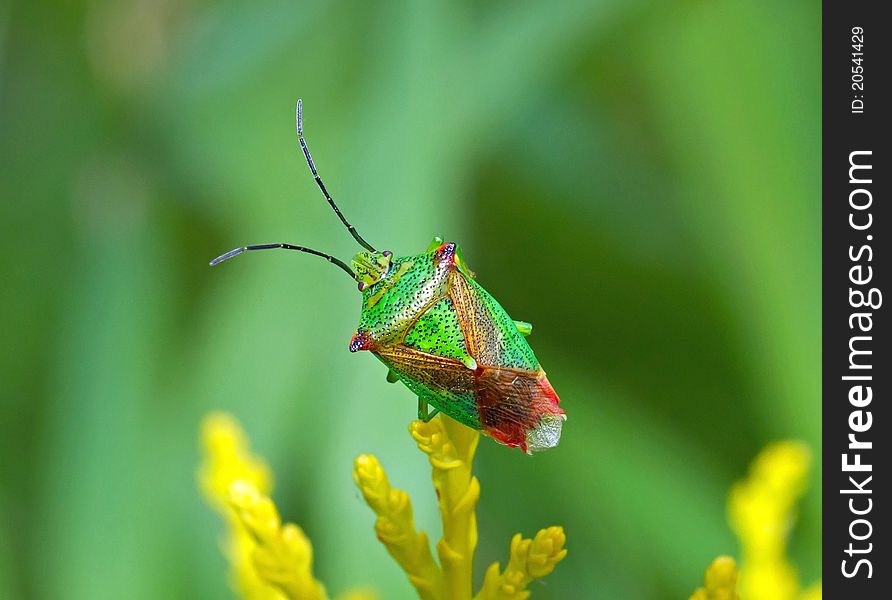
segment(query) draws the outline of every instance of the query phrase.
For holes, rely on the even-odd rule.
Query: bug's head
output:
[[[367,286],[372,285],[388,274],[391,265],[392,253],[388,251],[379,252],[363,251],[356,254],[352,260],[352,267],[359,285],[358,286],[360,291],[364,290]]]

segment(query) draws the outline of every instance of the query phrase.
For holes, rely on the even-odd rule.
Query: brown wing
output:
[[[460,271],[456,270],[450,274],[449,283],[449,294],[453,301],[465,338],[469,353],[481,365],[498,365],[500,341],[498,333],[479,296],[471,287],[468,280]]]
[[[540,367],[530,347],[518,330],[515,323],[497,301],[482,287],[458,269],[454,269],[449,276],[449,294],[455,307],[455,311],[462,329],[469,354],[481,365],[486,366],[518,369],[536,372]]]
[[[474,373],[458,360],[436,356],[399,345],[390,345],[376,348],[372,351],[396,374],[399,379],[417,395],[454,419],[476,429],[481,428],[478,412],[474,384]]]
[[[559,439],[565,412],[558,407],[559,400],[543,371],[536,372],[494,367],[481,367],[475,376],[475,388],[482,429],[495,439],[509,446],[519,447],[525,452],[553,447]]]

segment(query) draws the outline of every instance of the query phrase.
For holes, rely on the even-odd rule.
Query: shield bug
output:
[[[330,255],[307,247],[283,243],[242,246],[211,260],[211,267],[246,251],[280,248],[304,252],[324,258],[350,275],[363,295],[359,327],[349,343],[350,352],[368,350],[388,367],[387,382],[403,382],[418,398],[418,417],[426,422],[440,412],[511,447],[518,447],[528,453],[557,446],[566,415],[559,405],[559,399],[526,340],[532,328],[531,324],[513,320],[496,300],[476,281],[475,274],[469,269],[458,246],[436,237],[423,253],[396,258],[390,251],[379,251],[369,244],[344,217],[320,178],[303,135],[301,100],[297,101],[296,116],[298,140],[316,184],[344,226],[364,249],[356,254],[349,265]]]

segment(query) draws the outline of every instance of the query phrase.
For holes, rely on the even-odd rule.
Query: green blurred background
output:
[[[385,369],[373,357],[346,351],[358,316],[358,293],[342,273],[315,259],[287,253],[256,254],[210,270],[207,260],[241,243],[291,241],[350,257],[357,248],[316,190],[296,143],[292,107],[303,96],[306,134],[321,173],[344,211],[370,242],[404,255],[421,251],[435,233],[459,242],[478,279],[515,317],[535,323],[531,342],[570,415],[559,448],[531,458],[483,440],[476,465],[482,485],[477,578],[491,561],[506,559],[510,535],[560,523],[567,529],[570,555],[534,592],[534,598],[687,598],[714,555],[739,551],[725,519],[726,492],[766,442],[802,438],[820,457],[820,6],[818,2],[666,2],[594,0],[560,2],[277,2],[140,0],[44,3],[0,3],[0,220],[2,224],[0,480],[0,598],[226,598],[226,566],[218,547],[223,524],[196,492],[197,428],[203,413],[220,408],[236,414],[277,475],[275,498],[286,518],[302,525],[315,543],[318,574],[332,592],[371,582],[386,598],[411,597],[411,587],[374,537],[373,517],[350,481],[351,460],[361,451],[378,454],[394,482],[413,494],[421,526],[439,535],[428,465],[405,431],[416,405],[407,389],[385,383]],[[820,577],[820,479],[818,458],[792,543],[792,556],[806,584]]]

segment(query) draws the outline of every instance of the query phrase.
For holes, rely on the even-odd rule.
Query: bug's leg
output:
[[[515,320],[514,322],[516,327],[521,334],[526,337],[530,335],[532,331],[532,324],[527,322],[519,321]]]
[[[455,264],[464,272],[470,277],[476,280],[476,274],[470,269],[465,261],[464,262],[462,251],[460,246],[456,246],[455,259]]]
[[[399,379],[396,373],[396,372],[391,369],[389,369],[387,374],[386,379],[388,383],[395,383],[400,380]]]
[[[427,248],[426,252],[430,252],[441,246],[444,242],[444,240],[438,236],[435,236]]]
[[[418,402],[418,419],[426,423],[435,417],[439,413],[439,409],[429,409],[428,405],[426,401],[419,397]]]

